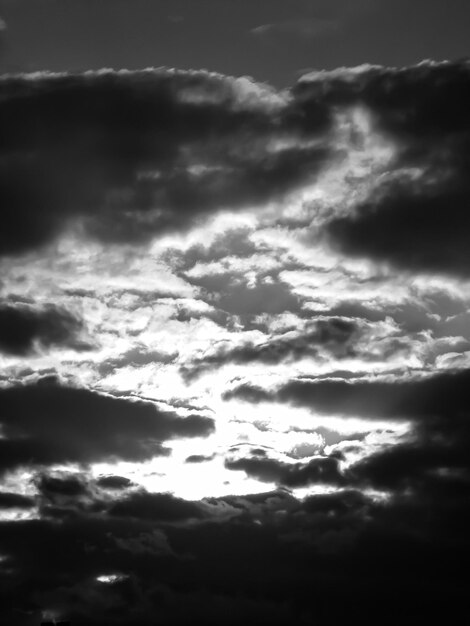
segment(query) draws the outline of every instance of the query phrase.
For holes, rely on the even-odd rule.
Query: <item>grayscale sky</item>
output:
[[[469,623],[470,495],[470,117],[469,0],[399,0],[0,0],[0,625],[71,624],[75,626],[315,626],[391,626]]]
[[[278,86],[288,85],[304,68],[324,69],[370,63],[398,66],[410,64],[428,58],[439,60],[459,58],[468,54],[468,33],[470,25],[470,3],[464,0],[1,0],[0,13],[6,27],[3,33],[3,67],[8,70],[29,71],[47,69],[57,71],[107,67],[134,69],[162,65],[181,68],[201,68],[233,75],[251,75],[258,80],[271,82]]]

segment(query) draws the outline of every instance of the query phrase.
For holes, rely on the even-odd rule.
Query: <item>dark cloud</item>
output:
[[[201,463],[209,461],[213,459],[215,457],[212,455],[207,456],[203,455],[199,455],[195,454],[187,457],[185,460],[186,463]]]
[[[96,482],[98,486],[105,489],[116,490],[122,490],[132,486],[133,484],[131,480],[125,477],[114,475],[100,477]]]
[[[414,186],[408,181],[388,185],[377,193],[377,198],[371,198],[359,207],[354,215],[333,220],[328,226],[328,232],[333,241],[343,252],[354,256],[369,257],[379,261],[386,261],[404,269],[434,273],[443,272],[465,277],[470,273],[470,256],[467,245],[470,222],[468,207],[470,202],[470,187],[467,180],[466,168],[461,174],[454,173],[448,180],[428,187],[424,182]]]
[[[450,420],[457,418],[466,408],[470,375],[470,370],[462,370],[414,379],[402,379],[387,381],[362,380],[348,381],[344,380],[302,379],[291,381],[270,392],[249,384],[242,384],[230,391],[224,393],[224,399],[239,398],[250,402],[273,401],[291,403],[295,405],[308,407],[320,413],[358,416],[369,419],[398,419],[431,420],[436,416],[444,416]]]
[[[337,318],[315,320],[302,332],[289,332],[284,335],[271,338],[260,344],[249,342],[239,346],[230,347],[222,346],[212,354],[208,354],[182,367],[182,372],[186,378],[190,379],[206,371],[228,364],[244,365],[250,363],[260,363],[268,365],[273,365],[286,361],[291,361],[309,357],[319,357],[332,356],[336,358],[342,358],[351,357],[355,354],[354,341],[360,334],[360,329],[354,321]]]
[[[360,105],[373,114],[374,130],[388,134],[397,148],[397,155],[391,167],[396,171],[391,183],[386,181],[373,190],[371,197],[354,208],[353,214],[333,220],[327,230],[329,237],[344,253],[389,262],[402,268],[427,272],[441,272],[469,276],[470,262],[466,242],[470,226],[467,207],[470,201],[470,188],[467,177],[470,149],[470,62],[463,61],[439,63],[426,62],[413,67],[398,69],[371,67],[353,75],[348,70],[314,75],[299,82],[294,88],[297,98],[308,102],[321,99],[333,105]],[[422,175],[410,179],[408,166],[418,168]]]
[[[253,477],[263,482],[273,482],[290,488],[301,487],[314,484],[340,485],[344,483],[344,479],[339,469],[339,461],[336,457],[315,457],[306,463],[286,463],[278,460],[266,458],[253,458],[226,459],[225,465],[228,469],[245,471],[248,476]]]
[[[42,518],[61,520],[82,514],[103,511],[106,507],[104,499],[99,497],[99,492],[87,474],[59,471],[49,472],[41,471],[36,474],[32,481],[35,485],[38,493],[37,498],[39,508]]]
[[[87,463],[114,459],[133,461],[148,459],[155,455],[169,454],[161,443],[171,438],[206,436],[214,430],[214,424],[211,419],[196,415],[180,418],[175,413],[159,411],[153,403],[110,396],[83,389],[62,386],[52,381],[6,388],[0,391],[0,400],[2,407],[1,423],[3,428],[3,437],[0,442],[1,454],[0,466],[4,471],[21,465],[76,462]]]
[[[240,397],[254,401],[280,401],[308,407],[318,413],[361,417],[369,419],[410,419],[410,430],[396,442],[366,455],[342,472],[340,486],[367,488],[388,492],[390,498],[387,506],[379,508],[374,516],[377,532],[388,533],[391,526],[400,525],[412,537],[412,549],[422,550],[422,558],[430,558],[424,543],[438,540],[444,546],[453,541],[467,546],[463,533],[463,520],[469,520],[468,496],[470,485],[470,427],[468,419],[468,395],[469,371],[465,370],[432,375],[421,378],[384,381],[359,381],[298,380],[288,383],[271,393],[252,386],[239,387]],[[261,478],[261,470],[281,473],[258,459],[248,459],[239,463]],[[412,527],[420,529],[413,535]],[[451,540],[449,532],[456,534]],[[399,551],[405,549],[400,543]]]
[[[91,477],[86,466],[95,462],[142,461],[171,452],[164,443],[179,437],[207,436],[216,427],[198,398],[176,399],[166,412],[147,399],[61,385],[55,380],[15,386],[5,375],[0,393],[0,470],[12,470],[0,492],[0,623],[30,626],[49,613],[78,624],[311,624],[400,624],[459,623],[468,613],[468,572],[461,566],[469,561],[470,427],[468,417],[470,370],[374,375],[338,370],[319,377],[299,377],[266,390],[240,378],[222,397],[302,406],[317,414],[408,422],[407,431],[387,446],[361,432],[343,436],[333,430],[312,428],[335,452],[299,459],[313,450],[300,444],[287,460],[256,444],[230,446],[224,467],[277,487],[269,493],[216,497],[191,502],[169,493],[150,493],[121,475]],[[286,105],[273,104],[271,96],[248,97],[241,82],[201,72],[95,73],[90,75],[1,79],[0,195],[3,205],[0,254],[16,254],[50,241],[70,219],[81,219],[86,233],[108,240],[140,241],[166,229],[185,228],[193,219],[225,206],[234,208],[279,197],[316,174],[325,157],[325,137],[335,111],[359,104],[372,113],[373,130],[387,134],[397,149],[394,171],[380,177],[367,200],[327,226],[327,236],[350,255],[361,255],[412,270],[468,275],[468,256],[465,248],[469,122],[468,63],[427,64],[402,70],[375,68],[354,72],[343,70],[299,82]],[[222,323],[251,321],[251,328],[270,332],[270,324],[249,316],[294,312],[281,333],[263,343],[214,348],[195,364],[196,369],[229,363],[273,365],[322,352],[337,358],[352,354],[361,324],[393,319],[404,333],[466,338],[466,302],[429,289],[425,295],[410,289],[410,300],[380,310],[379,297],[357,302],[352,291],[319,322],[317,313],[305,308],[279,273],[259,273],[256,282],[236,271],[190,278],[194,265],[233,256],[248,258],[257,250],[245,228],[180,254],[170,251],[165,259],[180,276],[198,286],[206,303],[213,304]],[[37,346],[70,345],[71,335],[58,340],[36,320],[39,308],[25,302],[7,305],[35,315],[35,319],[5,351],[26,357]],[[132,349],[102,364],[101,374],[176,357],[135,342]],[[133,291],[130,311],[172,294]],[[190,303],[174,298],[174,309],[183,321],[192,315]],[[328,492],[297,498],[291,490],[311,485]],[[23,496],[24,485],[12,486],[24,477],[23,468],[35,472]],[[185,461],[199,464],[214,457],[195,453]],[[83,467],[74,473],[51,467],[70,463]],[[412,181],[406,171],[409,165],[422,172]],[[39,377],[26,363],[21,375]],[[362,456],[349,460],[347,444]],[[126,302],[122,288],[111,303]],[[91,294],[78,290],[68,291],[77,298]]]
[[[48,348],[55,346],[64,346],[78,350],[89,349],[90,345],[79,338],[79,334],[82,329],[82,321],[65,309],[51,305],[36,307],[24,304],[0,304],[0,350],[8,354],[19,356],[24,356],[35,351],[35,347]]]
[[[451,62],[423,62],[414,66],[398,68],[365,65],[357,72],[345,68],[328,72],[315,72],[302,77],[293,88],[297,101],[307,103],[321,101],[337,106],[363,105],[371,110],[380,129],[401,140],[404,151],[414,152],[419,150],[422,154],[428,150],[430,143],[447,138],[454,138],[461,133],[470,131],[468,111],[470,103],[470,63],[466,60]],[[442,146],[435,144],[438,151]]]
[[[118,501],[110,508],[110,514],[122,517],[128,517],[165,522],[169,522],[182,521],[190,519],[198,519],[204,516],[204,511],[202,506],[195,502],[187,501],[165,493],[154,494],[143,491],[139,491],[132,494],[126,498]]]
[[[72,219],[80,219],[89,233],[106,241],[141,241],[165,230],[186,228],[199,215],[227,207],[249,206],[283,195],[313,176],[324,164],[329,155],[325,144],[312,146],[309,140],[314,136],[321,137],[330,125],[330,113],[319,105],[311,105],[308,123],[302,107],[272,102],[280,97],[266,90],[258,97],[250,96],[250,79],[238,80],[202,71],[149,70],[138,72],[90,72],[79,75],[40,75],[4,77],[0,83],[1,101],[0,109],[2,141],[0,175],[0,197],[2,208],[0,254],[16,254],[47,243]],[[273,141],[289,139],[293,146],[280,150],[272,150]]]
[[[52,499],[56,496],[75,497],[83,495],[87,492],[87,484],[80,475],[71,475],[61,476],[45,475],[46,474],[40,476],[37,482],[37,486],[40,493]]]
[[[289,489],[282,487],[278,487],[273,491],[237,496],[229,495],[216,498],[206,498],[205,500],[210,504],[216,506],[221,504],[225,504],[235,511],[235,515],[239,515],[244,519],[256,518],[268,521],[273,512],[297,512],[301,507],[299,501],[294,497]]]
[[[323,494],[317,494],[313,496],[309,496],[302,502],[302,509],[308,513],[321,514],[342,514],[350,512],[354,512],[369,505],[369,499],[362,492],[353,490],[343,490],[338,492]]]
[[[442,619],[457,616],[467,602],[466,577],[453,566],[457,545],[460,560],[470,553],[462,530],[468,518],[468,506],[429,510],[429,503],[399,497],[380,504],[359,491],[347,489],[333,493],[312,495],[302,501],[281,490],[263,494],[214,498],[204,503],[186,502],[167,494],[139,493],[119,501],[122,515],[84,514],[59,520],[46,519],[0,523],[0,548],[10,569],[8,577],[2,571],[1,617],[25,626],[47,609],[74,623],[163,624],[208,623],[262,623],[283,624],[338,623],[360,617],[365,624],[373,624],[387,605],[386,625],[401,622],[428,623],[432,616]],[[457,543],[448,541],[448,529],[459,520],[463,516]],[[116,581],[105,584],[96,577],[113,574]],[[368,594],[368,614],[364,615],[364,588]],[[204,509],[205,514],[198,517],[197,510]]]
[[[258,98],[250,97],[247,82],[209,73],[160,70],[141,72],[98,72],[79,75],[45,75],[2,78],[2,164],[0,168],[0,196],[3,208],[0,253],[14,254],[48,242],[72,219],[81,219],[88,232],[105,240],[140,241],[165,230],[185,228],[198,216],[226,207],[251,206],[283,195],[313,177],[329,158],[326,139],[335,111],[359,104],[372,112],[377,129],[387,133],[400,148],[396,167],[412,164],[425,169],[429,180],[443,181],[430,191],[425,183],[410,192],[407,185],[387,187],[380,199],[374,198],[358,209],[357,215],[332,224],[329,231],[347,253],[369,255],[412,268],[468,273],[464,234],[468,228],[465,207],[469,195],[466,177],[470,131],[467,112],[470,99],[469,62],[429,63],[398,70],[373,66],[360,72],[317,73],[297,82],[282,105],[277,94],[266,89]],[[291,147],[273,151],[272,146],[287,139]],[[450,217],[440,220],[444,207],[450,207]],[[312,147],[312,137],[325,140]]]
[[[29,509],[35,507],[35,502],[34,498],[20,494],[11,492],[0,492],[0,510],[5,510],[18,508],[19,509]]]
[[[432,484],[437,489],[440,484],[449,491],[459,485],[462,491],[470,489],[470,464],[469,460],[470,446],[470,430],[458,442],[450,436],[437,437],[435,432],[427,428],[420,436],[409,442],[395,445],[383,451],[378,452],[357,463],[352,470],[355,477],[365,484],[369,484],[379,488],[395,491],[410,489],[414,491],[429,488]]]
[[[420,414],[419,409],[415,411],[415,420],[410,434],[403,440],[367,456],[352,466],[350,479],[361,484],[388,490],[392,493],[406,493],[427,501],[431,507],[437,507],[446,502],[448,498],[455,499],[457,504],[470,487],[470,427],[467,410],[467,394],[464,389],[466,382],[466,371],[455,375],[458,380],[436,380],[436,395],[432,396],[429,390],[420,389],[420,392],[429,394],[434,405],[430,404],[425,407],[424,414]]]

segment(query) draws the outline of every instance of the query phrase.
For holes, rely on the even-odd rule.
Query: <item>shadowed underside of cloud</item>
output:
[[[431,420],[437,416],[452,419],[457,417],[468,410],[468,392],[470,381],[470,370],[463,370],[412,380],[377,381],[359,380],[350,382],[345,380],[303,379],[290,381],[271,392],[249,384],[242,384],[223,394],[224,399],[238,398],[250,402],[270,401],[290,403],[299,406],[306,406],[319,413],[363,417],[369,419],[378,419]]]
[[[89,463],[114,459],[133,461],[145,460],[157,455],[168,454],[169,450],[162,445],[164,441],[175,438],[206,436],[214,430],[214,420],[197,415],[181,418],[172,413],[159,411],[152,403],[113,397],[88,390],[61,386],[51,381],[30,385],[10,387],[0,391],[0,401],[2,408],[0,419],[4,435],[0,442],[1,457],[0,467],[3,471],[23,465],[51,465],[59,463]]]
[[[104,476],[97,480],[97,485],[105,489],[116,490],[120,490],[125,489],[129,487],[133,484],[128,478],[120,476],[114,475],[110,475],[108,476]]]
[[[52,499],[56,496],[63,497],[77,497],[87,493],[87,486],[86,481],[82,478],[80,474],[73,474],[58,476],[43,474],[37,478],[37,487],[42,495]]]
[[[78,350],[88,349],[91,347],[85,342],[80,340],[78,335],[82,328],[82,321],[65,309],[50,305],[43,307],[36,307],[25,305],[18,305],[2,304],[0,308],[0,351],[10,355],[24,356],[35,351],[36,345],[42,348],[48,348],[52,346],[63,346]]]
[[[460,173],[454,171],[451,179],[429,186],[424,182],[413,187],[406,179],[400,183],[388,186],[380,191],[379,197],[359,206],[354,216],[335,219],[328,226],[328,233],[333,241],[342,252],[353,256],[368,257],[380,261],[387,261],[401,268],[430,273],[443,272],[465,277],[470,274],[470,255],[468,245],[470,229],[470,187],[467,180],[467,168]]]
[[[7,492],[0,492],[0,510],[17,509],[29,509],[33,507],[35,503],[33,498],[19,494],[15,493]]]
[[[58,471],[52,472],[41,471],[37,473],[33,480],[38,492],[36,499],[9,493],[2,494],[4,503],[3,508],[34,506],[35,501],[39,506],[43,518],[62,520],[73,517],[79,514],[109,516],[116,518],[167,523],[176,523],[208,517],[209,509],[203,502],[189,501],[177,497],[169,493],[149,493],[127,479],[117,476],[110,476],[93,479],[87,474]]]
[[[338,459],[330,457],[317,457],[306,463],[287,463],[273,459],[251,457],[253,458],[229,459],[225,461],[225,467],[232,470],[244,470],[246,474],[263,482],[272,482],[286,487],[295,488],[314,484],[339,485],[344,484],[344,479],[338,468],[339,463]]]
[[[203,455],[199,455],[195,454],[196,455],[191,455],[186,458],[185,461],[187,463],[203,463],[207,461],[209,461],[213,459],[212,455],[207,456]]]
[[[428,428],[422,427],[412,441],[393,446],[386,450],[372,455],[356,464],[353,469],[353,474],[361,483],[393,491],[407,490],[425,492],[431,500],[439,501],[443,496],[463,497],[470,491],[470,429],[466,423],[464,428],[460,428],[459,439],[455,436],[436,428]]]
[[[142,491],[131,494],[126,498],[113,504],[110,509],[110,514],[116,516],[137,518],[145,520],[152,520],[164,522],[172,522],[180,520],[197,519],[204,516],[204,509],[200,504],[177,498],[169,494],[152,494]]]

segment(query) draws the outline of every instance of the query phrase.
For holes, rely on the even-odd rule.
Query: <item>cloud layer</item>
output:
[[[470,292],[468,251],[470,63],[428,62],[402,69],[367,66],[309,73],[283,92],[252,80],[207,72],[162,69],[6,76],[0,77],[0,266],[0,621],[25,626],[44,620],[68,619],[77,624],[337,624],[351,619],[373,624],[453,622],[467,606],[468,575],[459,567],[470,555],[468,539],[470,470],[468,391],[470,379]]]

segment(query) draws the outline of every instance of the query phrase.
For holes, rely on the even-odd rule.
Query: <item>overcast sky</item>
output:
[[[0,96],[0,623],[24,626],[69,620],[73,625],[294,624],[404,624],[455,623],[467,610],[470,497],[470,63],[467,59],[468,2],[343,1],[211,0],[3,0]]]
[[[467,0],[138,0],[0,0],[0,14],[6,27],[3,32],[3,71],[33,71],[38,70],[79,71],[104,67],[137,69],[164,66],[188,69],[201,68],[237,76],[246,75],[284,87],[290,85],[306,68],[324,69],[368,63],[403,66],[429,58],[437,60],[461,58],[468,55],[468,32],[470,21],[470,5]]]

